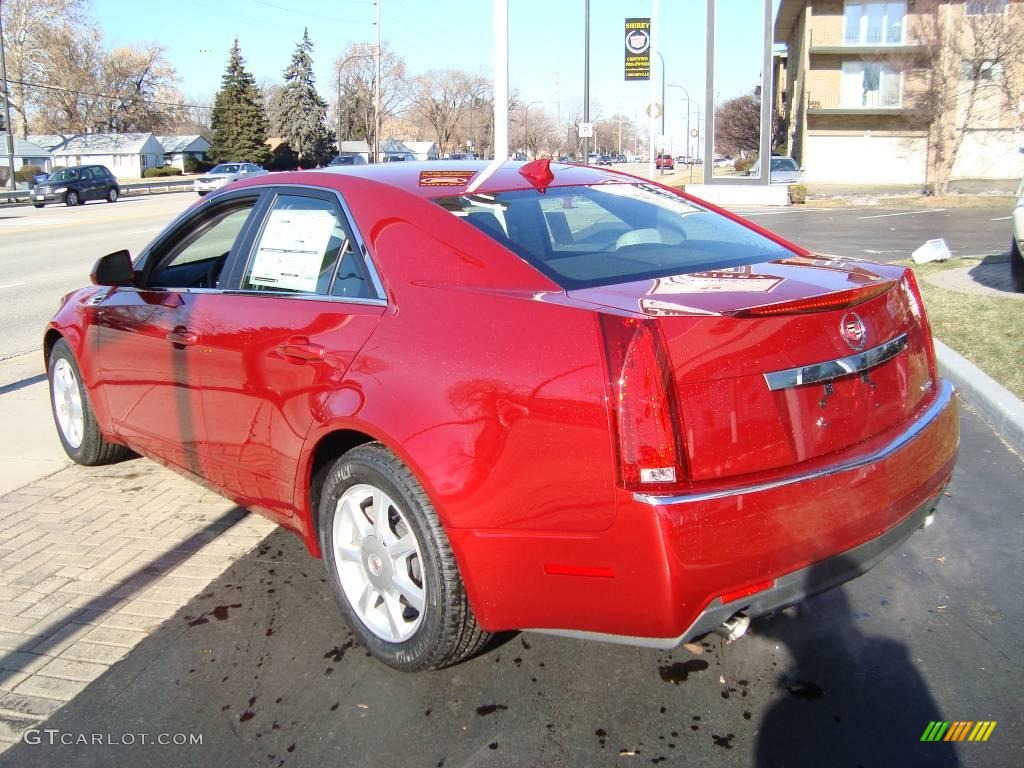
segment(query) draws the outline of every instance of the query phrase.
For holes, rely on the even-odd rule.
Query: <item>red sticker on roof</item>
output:
[[[476,173],[476,171],[451,170],[432,170],[430,171],[421,171],[419,175],[419,185],[428,187],[441,186],[466,186]]]

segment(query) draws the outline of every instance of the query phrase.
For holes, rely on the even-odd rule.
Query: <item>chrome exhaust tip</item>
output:
[[[714,631],[730,642],[737,640],[745,634],[750,625],[751,618],[744,613],[740,612],[735,614]]]

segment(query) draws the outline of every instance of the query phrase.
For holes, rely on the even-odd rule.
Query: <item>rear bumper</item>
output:
[[[573,534],[499,530],[455,529],[448,532],[466,579],[474,612],[487,630],[525,629],[666,648],[711,630],[737,611],[757,616],[864,573],[916,530],[935,506],[954,469],[959,437],[959,416],[953,386],[943,381],[935,395],[910,421],[814,467],[753,482],[675,496],[648,496],[619,491],[613,524],[602,532]],[[721,600],[757,584],[749,597]]]
[[[687,641],[703,636],[722,626],[725,621],[739,613],[754,618],[775,612],[815,594],[828,590],[866,573],[907,540],[914,532],[930,523],[941,494],[941,490],[902,521],[880,536],[840,554],[776,578],[772,587],[757,593],[725,603],[718,597],[704,608],[690,626],[678,636],[664,638],[621,635],[565,630],[532,630],[552,634],[660,649],[672,649]]]

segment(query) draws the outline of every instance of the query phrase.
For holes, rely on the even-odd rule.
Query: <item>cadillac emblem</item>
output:
[[[840,324],[840,333],[843,338],[851,349],[858,351],[862,350],[866,344],[867,336],[866,328],[861,318],[855,312],[848,312],[843,317]]]

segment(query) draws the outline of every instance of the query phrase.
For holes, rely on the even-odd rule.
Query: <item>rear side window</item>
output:
[[[242,283],[243,290],[279,293],[308,294],[353,299],[373,299],[377,297],[365,263],[359,254],[347,220],[331,202],[318,198],[294,195],[278,195],[267,217]]]
[[[715,270],[792,257],[794,253],[744,226],[652,185],[640,183],[604,183],[592,186],[554,187],[543,191],[527,190],[436,199],[437,203],[532,264],[565,289],[583,288],[700,271]]]

